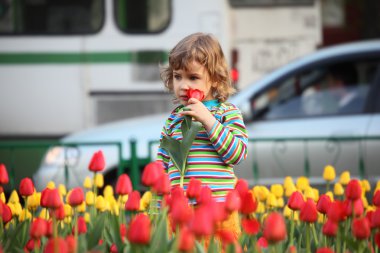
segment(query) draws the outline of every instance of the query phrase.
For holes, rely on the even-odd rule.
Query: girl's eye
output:
[[[174,74],[174,79],[176,80],[180,80],[181,78],[181,76],[177,74]]]
[[[199,78],[196,76],[190,76],[190,80],[197,80]]]

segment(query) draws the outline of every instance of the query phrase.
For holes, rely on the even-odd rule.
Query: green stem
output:
[[[293,210],[291,215],[290,226],[290,244],[289,244],[290,246],[294,245],[294,224],[295,226],[294,221],[294,213],[295,211]]]
[[[74,227],[75,225],[74,230],[74,240],[76,244],[77,245],[78,245],[78,214],[77,207],[74,207]],[[77,247],[75,249],[75,253],[77,252]]]
[[[313,236],[314,238],[315,245],[318,246],[319,244],[316,232],[315,225],[316,224],[311,224]]]
[[[339,225],[336,238],[336,253],[340,253],[341,251],[340,245],[341,243],[341,236],[340,225]]]
[[[180,176],[180,187],[183,188],[184,180],[184,176],[182,173]]]
[[[307,253],[311,253],[310,236],[310,223],[306,223],[306,251]]]
[[[40,249],[38,245],[38,241],[36,238],[34,241],[35,244],[34,253],[39,253],[40,251]]]

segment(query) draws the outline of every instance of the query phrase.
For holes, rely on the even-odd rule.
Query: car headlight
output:
[[[47,152],[44,158],[43,163],[44,166],[58,166],[62,167],[66,165],[70,167],[75,166],[78,164],[79,158],[79,152],[78,148],[72,147],[54,146],[56,147],[51,147]]]

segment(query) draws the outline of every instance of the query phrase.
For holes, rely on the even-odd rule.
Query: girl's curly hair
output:
[[[226,101],[230,95],[234,93],[235,89],[232,84],[229,70],[221,47],[217,39],[212,34],[194,33],[181,40],[169,53],[169,64],[161,69],[161,79],[163,80],[165,87],[169,89],[169,91],[173,91],[173,71],[181,69],[188,71],[191,63],[195,61],[206,67],[212,83],[217,83],[217,85],[212,91],[215,98],[222,102]]]

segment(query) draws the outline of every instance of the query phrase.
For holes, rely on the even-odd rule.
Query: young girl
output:
[[[165,123],[161,135],[177,139],[182,140],[181,124],[185,115],[189,115],[195,120],[200,122],[203,126],[196,136],[189,153],[186,173],[184,179],[184,191],[192,177],[201,180],[203,185],[208,186],[212,191],[213,198],[218,202],[224,202],[228,192],[234,188],[236,181],[233,166],[247,157],[247,134],[241,113],[237,107],[225,101],[234,91],[230,78],[229,70],[219,42],[211,34],[195,33],[184,38],[169,53],[169,65],[161,71],[161,77],[165,85],[174,95],[176,100],[180,105],[174,109]],[[172,187],[179,186],[180,174],[178,170],[173,164],[168,153],[161,146],[158,151],[158,160],[163,162],[170,179]],[[189,98],[188,93],[192,89],[198,89],[205,95],[201,102],[195,98]]]

